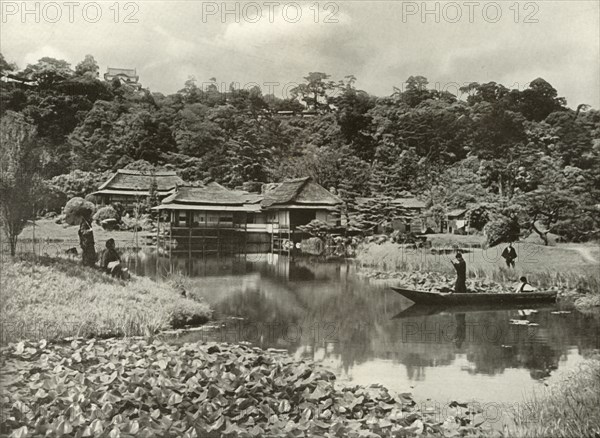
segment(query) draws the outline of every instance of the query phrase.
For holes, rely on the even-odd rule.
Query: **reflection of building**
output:
[[[166,213],[162,219],[168,221],[168,227],[163,227],[163,236],[168,247],[179,252],[219,252],[231,250],[232,246],[243,246],[245,250],[260,252],[271,250],[291,249],[293,243],[297,243],[307,235],[298,228],[316,219],[333,226],[339,225],[339,207],[342,202],[339,198],[308,178],[300,178],[269,186],[263,185],[259,194],[241,190],[230,190],[214,182],[196,187],[179,187],[155,209]]]
[[[104,75],[104,79],[109,82],[111,82],[117,78],[121,83],[132,87],[135,89],[141,89],[141,85],[139,82],[139,77],[137,74],[136,69],[114,68],[108,67],[107,71]]]
[[[118,170],[113,176],[99,187],[98,191],[93,193],[99,204],[104,205],[118,202],[123,204],[127,208],[133,207],[137,203],[145,201],[149,195],[153,184],[155,183],[158,197],[162,199],[171,194],[178,185],[184,184],[184,181],[176,175],[174,171],[145,172],[129,170]]]

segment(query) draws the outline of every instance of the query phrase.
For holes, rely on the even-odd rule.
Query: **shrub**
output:
[[[113,219],[119,222],[120,218],[116,210],[111,206],[106,206],[101,208],[94,214],[93,218],[96,223],[101,224],[105,220],[109,219]]]
[[[504,242],[509,242],[517,240],[520,232],[520,228],[517,220],[516,219],[503,216],[497,216],[489,222],[484,228],[484,233],[487,239],[488,246],[494,246]]]
[[[71,225],[77,225],[81,223],[82,218],[91,218],[95,210],[95,206],[91,202],[87,201],[80,197],[75,197],[68,201],[64,208],[65,222]]]
[[[138,218],[127,215],[121,218],[122,228],[126,230],[136,231],[141,231],[143,230],[148,231],[154,229],[154,224],[148,214],[141,214]]]
[[[475,229],[479,231],[482,231],[489,221],[490,217],[491,210],[489,206],[483,204],[471,209],[468,213],[470,227]]]

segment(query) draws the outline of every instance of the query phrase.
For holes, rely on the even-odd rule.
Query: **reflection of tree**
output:
[[[539,327],[510,326],[509,320],[517,317],[516,311],[497,311],[465,313],[464,338],[460,346],[452,345],[461,338],[462,323],[459,315],[440,314],[426,317],[412,317],[385,323],[378,338],[371,338],[371,342],[374,346],[373,353],[375,357],[384,357],[393,351],[398,361],[406,366],[410,378],[419,378],[422,367],[447,365],[455,361],[458,350],[466,352],[466,359],[474,365],[468,372],[476,374],[499,374],[508,368],[525,368],[530,370],[532,378],[538,379],[546,376],[558,366],[558,361],[570,346],[576,345],[581,349],[597,348],[598,340],[594,332],[598,326],[594,321],[579,314],[570,314],[568,318],[551,315],[549,311],[541,311],[530,318],[539,323]],[[407,327],[419,327],[420,331],[413,336],[402,338],[402,333],[406,334]],[[434,333],[428,337],[426,331]]]

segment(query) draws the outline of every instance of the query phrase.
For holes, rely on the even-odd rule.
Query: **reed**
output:
[[[600,436],[600,417],[597,410],[600,405],[600,362],[597,358],[587,360],[555,383],[550,384],[543,392],[534,394],[528,398],[524,404],[527,408],[514,411],[515,427],[509,430],[508,436],[517,438],[533,438],[544,437],[567,438],[592,437]]]
[[[541,288],[555,287],[583,294],[600,294],[600,274],[597,263],[582,263],[578,252],[566,248],[546,247],[538,245],[520,248],[521,255],[517,261],[516,269],[506,267],[500,255],[501,248],[466,248],[463,256],[467,264],[468,275],[473,278],[504,283],[517,282],[520,276],[525,275],[530,282]],[[361,266],[374,268],[386,271],[412,271],[435,272],[454,276],[454,269],[450,262],[456,251],[451,248],[435,248],[433,252],[428,248],[417,249],[407,248],[389,242],[381,244],[369,244],[359,247],[355,261]]]

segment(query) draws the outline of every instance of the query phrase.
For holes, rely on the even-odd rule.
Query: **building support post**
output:
[[[171,211],[170,217],[170,221],[169,242],[169,259],[170,273],[172,273],[172,256],[173,236],[173,222],[174,218],[173,217],[174,213],[175,212]]]
[[[160,242],[159,244],[160,236],[160,222],[162,211],[163,210],[158,210],[157,224],[156,245],[156,278],[158,281],[159,269],[159,260]]]

